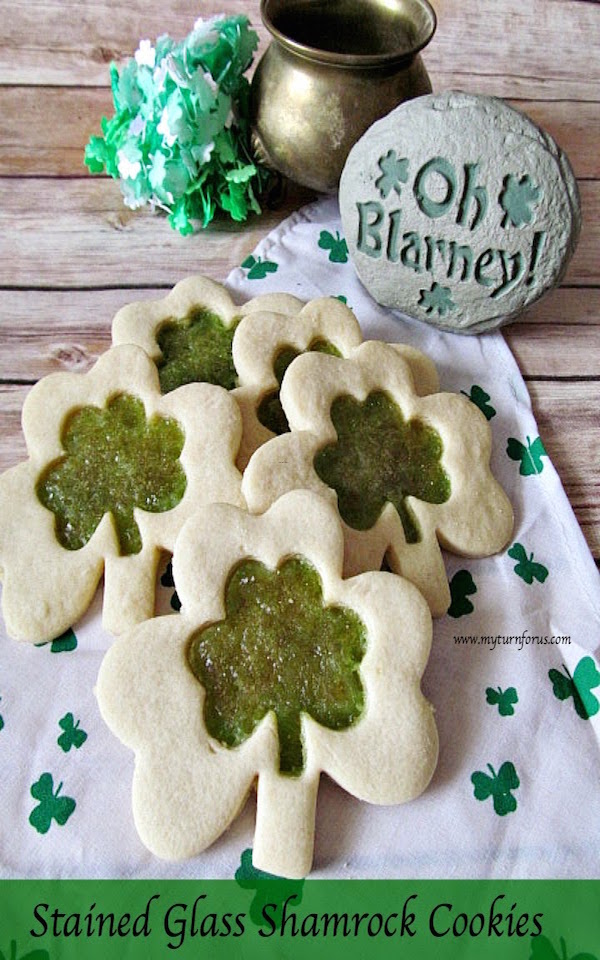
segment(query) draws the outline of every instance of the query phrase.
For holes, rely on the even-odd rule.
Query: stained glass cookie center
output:
[[[364,709],[364,692],[359,673],[359,666],[366,649],[366,631],[359,617],[347,607],[324,605],[321,580],[315,568],[304,558],[290,557],[274,570],[253,559],[244,560],[231,571],[225,590],[226,619],[202,629],[193,635],[188,648],[188,661],[191,669],[206,691],[204,718],[209,734],[228,747],[239,746],[248,738],[265,715],[271,711],[275,714],[279,739],[281,773],[300,776],[305,762],[301,731],[301,714],[306,713],[323,726],[335,730],[345,729],[357,721]]]
[[[232,343],[237,321],[228,326],[215,314],[203,308],[197,308],[183,318],[165,321],[158,330],[157,342],[162,354],[157,364],[162,394],[167,393],[185,384],[193,382],[206,382],[232,390],[237,386],[237,376],[232,355]]]
[[[60,437],[66,455],[48,466],[38,480],[36,491],[40,502],[55,514],[56,536],[61,545],[70,550],[80,549],[89,541],[104,515],[111,512],[116,527],[121,555],[136,554],[142,549],[141,533],[134,517],[134,507],[154,513],[170,510],[182,500],[186,486],[186,477],[179,459],[184,443],[184,433],[176,420],[155,415],[147,420],[142,400],[128,394],[118,394],[102,408],[87,406],[74,411],[67,420]]]
[[[290,431],[289,425],[280,400],[280,388],[266,394],[262,399],[258,407],[257,415],[259,422],[277,436]],[[277,353],[273,366],[273,371],[280,387],[289,365],[303,352],[292,346],[284,346]],[[340,351],[329,341],[318,337],[310,343],[306,352],[318,352],[340,357]]]
[[[318,451],[314,459],[314,467],[319,477],[337,492],[340,515],[349,526],[358,530],[371,529],[377,521],[386,503],[392,503],[399,514],[408,544],[418,542],[420,538],[418,523],[406,503],[406,496],[412,496],[426,502],[439,504],[448,500],[451,492],[450,481],[441,464],[443,445],[437,430],[418,419],[405,420],[401,410],[389,395],[382,391],[374,391],[362,402],[349,395],[338,396],[331,405],[331,418],[337,433],[337,440]]]

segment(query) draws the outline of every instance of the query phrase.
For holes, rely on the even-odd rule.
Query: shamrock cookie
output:
[[[162,392],[167,393],[186,383],[197,381],[215,383],[231,391],[241,407],[243,419],[242,441],[237,461],[240,469],[244,469],[251,455],[263,442],[288,429],[279,399],[279,388],[287,366],[301,352],[313,350],[345,356],[363,340],[359,325],[351,310],[336,298],[320,298],[307,304],[288,294],[265,294],[237,308],[224,287],[206,278],[192,277],[180,282],[163,300],[133,303],[119,311],[113,321],[112,335],[114,344],[135,343],[144,349],[157,365]],[[408,347],[399,347],[414,366],[416,378],[428,393],[436,376],[432,364],[418,351]]]
[[[410,368],[399,352],[386,344],[370,341],[355,349],[350,360],[309,353],[297,358],[287,371],[281,392],[281,402],[292,431],[267,443],[255,453],[244,475],[242,487],[250,511],[261,512],[285,492],[297,488],[314,490],[336,504],[343,522],[346,542],[345,576],[367,569],[379,569],[385,555],[392,569],[417,585],[427,600],[434,616],[444,615],[451,600],[439,544],[461,555],[484,556],[501,550],[509,540],[513,524],[512,508],[505,494],[490,472],[491,432],[484,416],[470,401],[460,395],[441,393],[417,397]]]
[[[277,315],[255,309],[239,323],[233,341],[233,358],[239,377],[240,387],[234,392],[241,409],[244,425],[243,438],[238,464],[244,470],[254,450],[267,441],[290,430],[279,396],[282,382],[287,369],[294,359],[304,352],[315,352],[341,357],[349,357],[362,341],[361,329],[353,312],[337,298],[325,297],[308,302],[298,314]],[[416,381],[423,392],[433,392],[438,386],[437,373],[432,362],[415,348],[399,344],[394,346],[406,359],[410,365]]]
[[[88,606],[104,570],[104,625],[115,634],[153,614],[157,565],[161,549],[172,551],[180,527],[197,505],[218,500],[240,504],[240,475],[234,464],[241,436],[241,418],[235,401],[221,388],[207,384],[191,384],[172,394],[161,396],[156,366],[139,347],[131,345],[116,347],[104,354],[87,374],[57,374],[44,378],[30,392],[23,408],[23,427],[30,459],[0,476],[0,568],[3,579],[2,606],[8,632],[16,638],[37,642],[54,638],[76,621]]]
[[[334,507],[308,491],[294,491],[282,498],[263,515],[257,517],[224,504],[202,508],[185,526],[176,543],[173,565],[175,581],[182,604],[181,614],[149,620],[115,642],[103,661],[96,690],[101,713],[114,733],[136,753],[132,808],[141,839],[158,856],[176,860],[199,853],[220,836],[240,810],[252,785],[258,779],[253,865],[274,874],[299,878],[311,870],[315,811],[320,773],[326,772],[353,796],[377,804],[401,803],[416,797],[429,784],[437,759],[437,733],[431,708],[419,689],[431,645],[431,618],[425,602],[413,585],[389,573],[371,572],[343,581],[343,533]]]
[[[195,382],[208,382],[232,390],[239,384],[232,354],[233,335],[241,317],[248,313],[264,310],[280,313],[298,313],[303,305],[302,301],[288,294],[268,294],[258,297],[241,307],[236,306],[223,286],[207,278],[196,276],[181,281],[162,300],[142,301],[125,306],[113,317],[112,336],[114,345],[132,343],[140,345],[157,364],[162,393],[167,393],[186,383]]]

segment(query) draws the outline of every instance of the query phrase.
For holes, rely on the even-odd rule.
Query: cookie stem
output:
[[[258,783],[256,825],[253,852],[253,863],[256,868],[275,875],[291,878],[302,878],[307,875],[311,868],[313,853],[315,816],[319,779],[319,775],[304,775],[299,778],[282,775],[274,771],[261,771]]]

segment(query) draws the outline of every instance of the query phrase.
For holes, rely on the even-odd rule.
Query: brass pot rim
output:
[[[346,53],[324,49],[301,42],[281,31],[273,22],[271,10],[280,0],[260,0],[260,13],[264,25],[276,41],[295,54],[310,60],[339,67],[348,67],[381,68],[413,60],[417,55],[431,40],[436,30],[437,18],[435,11],[429,0],[410,0],[412,5],[421,9],[429,20],[427,26],[419,35],[416,41],[409,49],[391,50],[379,53]]]

